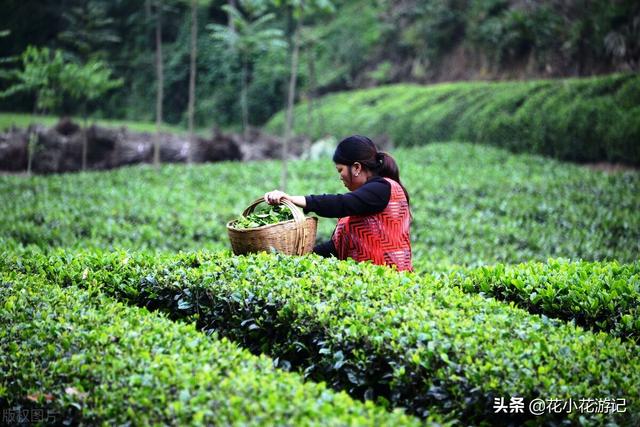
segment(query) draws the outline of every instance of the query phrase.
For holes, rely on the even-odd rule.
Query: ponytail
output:
[[[379,164],[377,174],[383,177],[389,178],[395,181],[400,185],[404,192],[408,204],[410,204],[410,197],[405,187],[401,182],[400,178],[400,174],[398,166],[395,160],[389,153],[383,152],[378,152],[376,155],[376,162]]]

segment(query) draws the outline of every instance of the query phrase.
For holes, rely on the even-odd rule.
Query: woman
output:
[[[287,199],[296,205],[303,208],[305,213],[314,212],[320,216],[338,218],[338,223],[330,241],[315,246],[314,252],[325,257],[333,255],[340,259],[352,258],[358,261],[369,260],[376,264],[394,266],[399,270],[412,270],[410,238],[410,227],[411,217],[408,193],[400,181],[398,166],[393,158],[387,153],[379,152],[372,141],[365,136],[355,135],[342,140],[338,145],[332,158],[341,179],[350,192],[342,195],[324,195],[292,196],[277,190],[264,194],[264,200],[270,204],[279,204],[282,199]]]

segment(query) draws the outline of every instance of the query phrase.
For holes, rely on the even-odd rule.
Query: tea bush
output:
[[[452,274],[450,283],[466,292],[478,293],[505,301],[511,301],[533,313],[542,313],[548,316],[572,321],[587,328],[606,331],[615,336],[637,342],[640,338],[640,260],[630,264],[587,262],[572,263],[561,260],[550,260],[546,263],[533,262],[515,265],[496,264],[467,271],[458,271]]]
[[[356,402],[344,393],[333,392],[321,384],[304,383],[299,375],[275,369],[271,359],[254,356],[223,338],[208,337],[196,331],[192,325],[174,323],[159,313],[150,313],[145,309],[133,308],[111,301],[96,287],[62,289],[35,276],[2,275],[0,290],[0,320],[3,326],[0,330],[0,407],[19,414],[37,408],[57,424],[112,425],[266,425],[419,425],[419,421],[398,411],[389,413],[369,402]],[[433,415],[429,421],[443,423],[443,419]]]
[[[548,257],[633,262],[640,255],[640,174],[634,172],[607,174],[530,155],[513,155],[501,149],[470,144],[446,143],[392,151],[400,165],[403,181],[411,196],[414,219],[411,230],[414,265],[418,271],[430,271],[456,264],[474,266],[497,263],[544,262]],[[44,249],[60,247],[72,248],[127,249],[138,251],[163,252],[204,249],[219,250],[230,248],[225,225],[246,208],[250,201],[277,187],[279,179],[278,162],[224,163],[187,167],[183,165],[165,165],[158,172],[147,165],[117,170],[30,178],[0,175],[0,248],[11,249],[34,245]],[[345,191],[330,160],[292,162],[289,194],[341,193]],[[322,218],[318,226],[318,242],[329,238],[337,221]]]
[[[466,293],[432,277],[396,272],[384,267],[322,259],[316,256],[298,257],[264,254],[247,257],[203,252],[161,256],[128,253],[98,252],[79,254],[60,251],[55,255],[32,253],[23,257],[5,257],[2,269],[9,272],[42,276],[63,286],[95,287],[116,298],[168,313],[171,318],[192,321],[203,331],[216,331],[256,353],[268,353],[283,369],[296,369],[312,380],[323,381],[356,397],[374,399],[381,404],[404,408],[423,417],[434,413],[434,408],[471,423],[487,421],[494,417],[493,398],[520,395],[527,402],[537,397],[563,399],[587,396],[627,399],[627,412],[615,414],[548,414],[534,419],[538,423],[552,423],[566,418],[581,423],[599,425],[608,421],[624,425],[637,424],[640,383],[640,365],[635,346],[603,333],[593,333],[545,316],[535,316],[509,305]],[[513,422],[534,421],[527,412],[514,418]]]
[[[0,383],[0,403],[20,408],[35,404],[24,396],[49,393],[58,397],[49,403],[72,423],[125,422],[128,402],[118,390],[136,396],[150,423],[208,423],[210,412],[203,396],[191,401],[194,412],[155,401],[176,402],[186,374],[156,383],[164,371],[175,372],[186,351],[185,370],[192,372],[211,352],[186,350],[169,337],[183,332],[167,320],[142,332],[150,341],[113,351],[123,357],[89,375],[80,367],[117,344],[92,339],[90,322],[77,317],[105,305],[104,321],[132,323],[124,307],[113,308],[101,295],[168,314],[169,319],[196,323],[189,333],[217,348],[223,335],[256,354],[268,353],[277,369],[297,371],[307,378],[387,408],[403,408],[427,420],[479,424],[495,421],[494,399],[513,396],[534,399],[626,398],[626,413],[606,414],[563,413],[534,418],[529,412],[508,418],[507,423],[559,424],[563,423],[637,425],[640,361],[637,356],[638,316],[637,262],[640,251],[640,175],[633,171],[609,174],[532,155],[513,155],[499,148],[453,142],[393,150],[412,198],[412,247],[417,274],[399,273],[387,268],[328,259],[261,254],[249,257],[232,257],[225,227],[250,201],[277,186],[279,171],[277,162],[227,163],[194,166],[166,165],[156,171],[147,165],[118,170],[32,178],[0,176],[0,308],[4,327],[0,333],[0,364],[9,362],[12,381]],[[275,408],[256,409],[247,388],[293,390],[289,377],[255,368],[252,362],[237,362],[258,373],[252,383],[238,372],[239,390],[215,389],[235,400],[226,424],[251,422],[247,414],[279,420],[279,399],[256,394],[257,401],[274,402]],[[345,192],[330,161],[292,161],[289,194]],[[118,377],[128,378],[150,347],[175,355],[153,373],[154,395],[138,383],[120,385]],[[85,289],[97,305],[83,301],[83,309],[62,312],[66,300],[48,305],[34,302],[38,295],[80,295]],[[40,385],[37,368],[61,355],[86,354],[90,359],[64,361],[73,374],[58,375],[53,367]],[[49,350],[75,333],[85,341],[67,353]],[[318,240],[328,238],[336,220],[321,219]],[[360,423],[360,406],[334,424]],[[302,423],[315,424],[315,408],[308,418],[292,418]],[[318,397],[316,392],[290,391],[295,395]],[[18,313],[14,310],[17,299],[27,298]],[[213,385],[196,384],[208,396]],[[417,112],[421,102],[410,100]]]
[[[520,82],[474,82],[450,83],[427,86],[399,84],[327,95],[314,103],[317,107],[316,113],[324,120],[309,122],[306,118],[309,106],[302,102],[295,108],[295,131],[318,139],[328,132],[342,137],[357,133],[373,136],[386,134],[399,146],[423,145],[439,141],[460,140],[491,144],[517,152],[540,154],[563,160],[582,162],[609,161],[640,165],[640,97],[640,76],[636,74],[618,74],[606,76],[577,79],[544,80]],[[280,112],[271,119],[266,128],[280,132],[284,122],[284,113]]]

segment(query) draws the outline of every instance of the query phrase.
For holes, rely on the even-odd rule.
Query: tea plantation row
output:
[[[82,254],[62,251],[47,255],[35,252],[23,257],[7,255],[1,265],[5,274],[23,274],[57,284],[98,290],[123,301],[167,313],[172,318],[195,323],[204,332],[218,332],[256,353],[266,353],[273,357],[279,367],[301,371],[309,379],[328,382],[333,388],[346,390],[354,397],[372,399],[383,405],[402,407],[421,417],[441,412],[468,422],[483,422],[495,418],[494,398],[516,396],[529,400],[589,397],[627,399],[626,413],[612,414],[547,414],[537,418],[526,412],[512,422],[556,423],[564,419],[597,425],[610,421],[624,426],[640,423],[640,364],[635,345],[603,333],[593,333],[564,322],[530,314],[511,305],[469,294],[434,277],[395,272],[388,268],[315,257],[292,257],[264,254],[248,257],[236,257],[221,253],[198,252],[175,255],[93,251]]]
[[[427,271],[453,264],[470,266],[545,260],[549,257],[592,260],[635,261],[640,253],[640,175],[635,172],[607,174],[530,155],[513,155],[497,148],[459,143],[447,143],[393,151],[400,165],[402,178],[412,197],[412,243],[416,270]],[[124,248],[157,252],[206,249],[217,250],[229,248],[225,223],[238,215],[251,201],[277,186],[280,166],[275,162],[250,163],[225,163],[199,166],[167,165],[156,171],[149,167],[134,167],[103,173],[98,172],[31,178],[0,176],[0,246],[14,251],[24,246],[113,249]],[[292,177],[288,191],[293,194],[315,194],[345,192],[330,159],[319,161],[296,161],[291,166]],[[328,239],[335,225],[334,219],[320,219],[318,241]]]
[[[636,342],[640,342],[640,260],[630,264],[590,262],[571,263],[559,260],[549,260],[548,263],[531,262],[526,264],[510,265],[501,264],[457,271],[450,276],[451,284],[467,292],[478,293],[505,301],[510,301],[532,313],[542,313],[548,316],[569,320],[590,329],[607,331],[613,335]]]
[[[579,161],[613,161],[640,165],[640,76],[636,73],[577,79],[549,80],[518,82],[468,82],[423,86],[403,84],[332,94],[315,101],[316,109],[314,118],[310,121],[308,104],[300,103],[294,111],[295,128],[298,132],[319,138],[328,133],[346,136],[353,133],[369,135],[387,135],[400,146],[420,145],[437,141],[463,140],[493,144],[513,151],[541,154],[564,160]],[[280,132],[284,122],[284,112],[275,115],[267,127],[274,132]]]
[[[283,372],[273,367],[273,362],[265,357],[256,357],[226,340],[202,335],[191,325],[175,323],[160,314],[114,302],[101,293],[97,286],[61,288],[33,275],[0,275],[0,367],[0,406],[3,410],[3,421],[12,425],[11,414],[19,414],[12,421],[34,422],[47,420],[49,425],[173,425],[419,425],[418,421],[399,412],[389,413],[369,402],[359,403],[343,393],[336,393],[319,384],[305,383],[299,375]],[[434,414],[428,421],[443,422]]]

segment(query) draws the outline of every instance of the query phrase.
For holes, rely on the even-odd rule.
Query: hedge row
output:
[[[546,263],[531,262],[526,264],[512,265],[498,264],[465,271],[461,270],[450,276],[451,284],[458,286],[466,292],[474,292],[512,302],[530,312],[573,321],[587,328],[606,331],[613,335],[636,342],[640,339],[640,261],[630,264],[587,262],[570,262],[559,260],[550,260]]]
[[[414,265],[421,271],[430,271],[435,263],[473,265],[543,261],[548,257],[632,262],[640,257],[640,173],[607,174],[530,155],[512,155],[504,150],[481,145],[444,143],[394,151],[402,171],[402,178],[410,193],[414,218],[411,230]],[[231,163],[192,166],[166,165],[157,171],[150,167],[136,167],[106,172],[30,178],[0,175],[0,247],[11,249],[22,246],[113,249],[120,248],[155,251],[220,250],[230,247],[225,225],[265,191],[278,187],[279,165],[268,161],[238,165]],[[298,161],[291,164],[289,186],[291,194],[340,193],[346,191],[329,159],[321,161]],[[320,218],[317,241],[328,239],[336,223],[336,219]]]
[[[142,306],[165,311],[173,318],[197,322],[197,327],[205,331],[217,331],[256,353],[268,353],[282,367],[302,370],[308,378],[348,391],[352,396],[404,408],[422,417],[433,413],[434,407],[472,423],[492,420],[495,416],[494,398],[513,396],[526,398],[563,399],[582,397],[627,398],[626,414],[547,414],[538,418],[529,413],[520,414],[513,422],[549,423],[564,419],[599,424],[609,421],[628,426],[640,422],[640,362],[635,347],[603,333],[592,333],[544,316],[539,317],[503,303],[468,294],[434,280],[381,267],[315,257],[289,257],[264,254],[248,257],[230,257],[223,254],[194,253],[156,258],[146,255],[99,253],[80,255],[63,254],[7,260],[4,268],[29,274],[41,273],[63,285],[98,286],[111,295]]]
[[[328,95],[317,101],[317,112],[324,120],[307,121],[308,106],[300,103],[295,110],[295,132],[321,138],[326,133],[342,136],[357,133],[373,136],[386,134],[399,146],[420,145],[436,141],[462,140],[492,144],[518,152],[536,153],[564,160],[585,162],[608,161],[640,165],[640,74],[619,74],[610,76],[579,79],[547,80],[520,82],[471,82],[423,86],[400,84]],[[271,131],[280,131],[284,122],[284,112],[273,117],[266,127]]]
[[[394,152],[402,171],[403,182],[410,192],[414,219],[411,230],[412,246],[417,268],[428,272],[430,263],[476,265],[536,261],[545,262],[549,257],[590,260],[617,260],[621,262],[632,262],[640,257],[640,191],[640,174],[634,172],[606,174],[578,166],[564,164],[534,155],[513,155],[504,150],[480,145],[453,143],[444,143]]]
[[[47,420],[49,425],[152,425],[419,425],[419,421],[398,411],[390,413],[369,403],[356,402],[344,393],[333,392],[321,384],[304,383],[299,375],[283,372],[273,367],[273,361],[265,357],[257,357],[224,339],[212,339],[195,330],[193,325],[174,323],[162,315],[137,308],[126,307],[107,298],[94,286],[85,291],[74,287],[63,289],[33,276],[3,276],[0,286],[0,369],[0,407],[4,408],[3,416],[28,423]],[[3,423],[14,424],[10,418],[3,418]],[[432,416],[431,421],[442,421]]]

